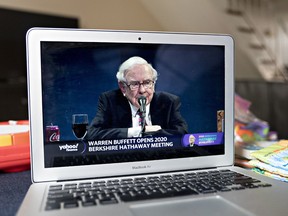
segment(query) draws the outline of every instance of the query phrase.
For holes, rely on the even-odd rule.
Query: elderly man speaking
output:
[[[187,125],[180,113],[180,107],[181,103],[179,97],[166,92],[155,92],[155,86],[158,74],[156,70],[145,59],[135,56],[130,58],[121,64],[116,75],[118,82],[119,89],[105,92],[100,95],[98,103],[97,114],[88,128],[88,133],[86,138],[90,140],[99,139],[103,139],[136,137],[150,135],[166,135],[164,136],[184,134],[188,131]]]

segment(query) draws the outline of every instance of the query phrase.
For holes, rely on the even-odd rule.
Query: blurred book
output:
[[[235,146],[235,154],[239,156],[241,158],[248,159],[250,160],[255,158],[251,155],[252,153],[261,149],[269,146],[275,143],[277,141],[256,141],[258,142],[248,143],[236,143]]]
[[[253,159],[249,161],[249,165],[253,166],[255,168],[251,169],[256,172],[273,178],[287,182],[288,182],[288,140],[282,140],[259,150],[257,150],[251,153],[251,157],[255,159]]]

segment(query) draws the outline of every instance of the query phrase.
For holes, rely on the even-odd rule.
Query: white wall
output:
[[[76,17],[79,18],[81,27],[84,28],[113,29],[134,29],[141,30],[139,29],[150,30],[162,30],[161,26],[153,19],[142,5],[136,0],[66,0],[0,0],[0,7],[29,11],[40,12],[51,14]]]
[[[138,0],[145,6],[160,24],[164,30],[169,31],[215,33],[228,34],[232,35],[235,41],[235,78],[241,80],[249,79],[250,80],[261,80],[263,79],[254,63],[251,60],[245,53],[243,49],[243,38],[239,40],[241,36],[237,33],[237,28],[239,24],[239,19],[227,14],[225,10],[227,9],[227,0],[155,0]]]
[[[135,0],[46,0],[0,0],[0,7],[53,14],[57,15],[77,17],[79,19],[81,28],[114,29],[169,31],[199,32],[220,33],[226,33],[231,34],[231,19],[225,15],[225,6],[226,0]],[[236,48],[235,75],[236,79],[261,79],[261,77],[248,57],[238,48],[236,42]]]

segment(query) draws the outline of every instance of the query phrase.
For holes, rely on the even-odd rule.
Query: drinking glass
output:
[[[72,117],[72,130],[75,137],[80,140],[83,140],[87,133],[88,119],[88,115],[86,114],[73,114]]]

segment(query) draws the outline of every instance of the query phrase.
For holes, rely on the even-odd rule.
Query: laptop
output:
[[[234,41],[229,35],[156,32],[68,29],[33,28],[27,32],[27,51],[29,110],[31,145],[31,172],[33,182],[16,215],[114,215],[140,216],[163,215],[167,216],[184,215],[287,215],[288,185],[280,181],[274,180],[233,165],[234,157],[233,123],[234,71]],[[155,92],[150,105],[151,125],[156,122],[153,112],[153,103],[157,95],[165,95],[177,100],[177,106],[166,101],[157,105],[157,109],[171,110],[172,113],[158,112],[159,122],[169,114],[169,119],[181,118],[183,130],[174,130],[178,122],[173,120],[173,125],[159,125],[155,133],[145,133],[130,137],[116,136],[115,128],[109,128],[113,123],[112,116],[119,115],[120,100],[125,94],[114,97],[117,102],[111,111],[107,101],[111,101],[109,92],[120,92],[116,75],[121,64],[131,57],[139,57],[146,60],[157,72],[157,80],[148,80],[125,83],[125,88],[148,89],[153,86]],[[86,136],[91,127],[106,130],[105,134],[111,136]],[[99,127],[99,115],[109,111],[107,120],[100,122],[106,126]],[[131,122],[132,115],[123,120]],[[129,110],[132,106],[125,105]]]

